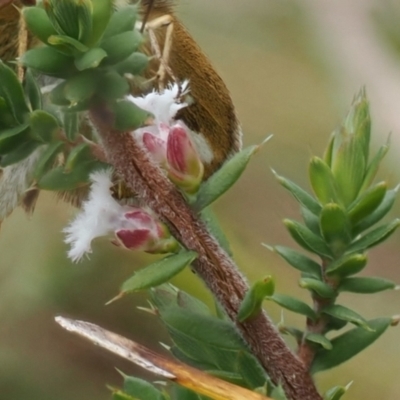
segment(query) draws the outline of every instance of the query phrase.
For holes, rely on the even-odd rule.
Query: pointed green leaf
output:
[[[314,214],[306,208],[305,207],[301,207],[301,214],[306,226],[314,233],[318,236],[321,236],[320,223],[319,218],[318,216]]]
[[[44,9],[40,7],[35,6],[33,7],[24,7],[22,10],[22,14],[24,18],[29,31],[36,37],[40,39],[43,43],[47,44],[47,40],[49,36],[57,34],[57,32],[54,28],[48,16]]]
[[[99,48],[92,48],[85,52],[79,56],[75,59],[75,65],[78,70],[81,71],[88,69],[90,69],[97,68],[101,62],[106,56],[107,58],[107,54],[103,49]]]
[[[387,182],[381,182],[369,189],[361,195],[352,203],[347,211],[351,222],[354,225],[361,221],[363,218],[367,217],[373,213],[379,206],[382,202],[386,194],[387,190]]]
[[[41,110],[34,110],[30,115],[29,119],[31,131],[33,138],[43,143],[48,143],[52,141],[56,135],[60,128],[57,119],[51,114],[45,111]]]
[[[337,304],[333,304],[323,308],[322,312],[335,318],[343,320],[354,324],[361,327],[366,330],[370,331],[372,328],[368,324],[366,320],[360,315],[354,311],[346,307]]]
[[[347,390],[345,387],[339,386],[335,386],[327,391],[324,395],[323,399],[326,400],[340,400]]]
[[[245,296],[240,306],[237,319],[241,322],[254,317],[258,315],[262,310],[262,304],[265,298],[265,297],[273,295],[275,288],[275,284],[271,276],[267,276],[267,277],[254,283],[251,288],[247,291]]]
[[[307,333],[305,339],[310,342],[317,344],[321,346],[325,349],[327,350],[331,350],[333,346],[332,345],[331,341],[321,334],[311,333]]]
[[[366,171],[363,183],[360,190],[360,193],[364,192],[370,185],[375,177],[376,174],[379,168],[381,162],[387,153],[390,147],[389,138],[387,142],[385,145],[381,146],[377,153],[373,158],[369,164]]]
[[[63,125],[65,134],[68,140],[74,142],[77,137],[79,133],[79,113],[75,112],[65,112],[63,116]]]
[[[137,13],[137,7],[130,5],[131,6],[126,6],[119,9],[112,14],[109,22],[103,36],[104,39],[117,35],[124,32],[129,32],[133,30],[135,26],[136,19]]]
[[[386,239],[397,229],[400,224],[400,219],[396,219],[391,222],[387,224],[381,226],[369,232],[351,244],[347,251],[350,252],[362,252],[371,247],[375,246],[380,243]]]
[[[32,139],[30,137],[30,132],[28,128],[27,129],[27,124],[23,124],[25,125],[20,125],[16,127],[0,131],[0,155],[4,155],[9,153],[15,150],[24,143]]]
[[[94,71],[86,70],[75,75],[66,81],[63,89],[65,97],[70,103],[72,105],[88,100],[92,97],[95,92],[97,83],[97,75]]]
[[[136,75],[141,73],[145,70],[148,65],[149,61],[149,57],[143,53],[139,52],[133,52],[128,58],[121,62],[115,65],[114,68],[118,73],[122,75],[126,73],[133,74],[131,75]]]
[[[27,113],[29,113],[29,109],[26,103],[22,86],[13,70],[0,60],[0,96],[4,98],[15,119],[19,124],[23,124],[25,121]]]
[[[275,251],[292,266],[298,270],[305,273],[318,279],[321,278],[321,267],[318,263],[302,254],[294,250],[287,247],[281,246],[274,246],[272,249]]]
[[[342,292],[348,292],[368,294],[396,288],[395,282],[383,278],[375,277],[356,277],[352,278],[347,278],[342,281],[339,286],[338,290]]]
[[[42,108],[42,96],[40,90],[40,89],[35,78],[32,73],[32,72],[29,68],[26,70],[25,77],[25,92],[29,101],[31,109],[31,111],[37,110]]]
[[[318,215],[321,210],[321,205],[308,193],[300,187],[293,182],[279,175],[273,170],[272,171],[274,175],[280,184],[290,192],[296,200],[300,203],[302,207],[308,210],[313,214]]]
[[[273,301],[282,307],[299,314],[304,315],[313,320],[317,319],[314,311],[305,303],[293,297],[280,294],[275,294],[272,296],[265,299]]]
[[[107,53],[107,57],[103,62],[108,65],[113,65],[119,63],[127,58],[138,49],[143,40],[142,35],[136,30],[131,30],[105,39],[101,42],[100,47]]]
[[[92,15],[92,31],[90,39],[88,41],[88,46],[92,46],[96,44],[100,39],[104,33],[110,20],[111,16],[113,12],[113,0],[91,0],[93,6]]]
[[[310,278],[301,278],[299,282],[299,286],[305,289],[311,290],[312,291],[316,293],[321,297],[326,298],[335,298],[337,294],[336,293],[334,289],[326,283],[316,279]]]
[[[172,393],[171,400],[209,400],[209,398],[201,395],[184,387],[178,385],[174,385],[172,389]]]
[[[369,228],[373,225],[378,222],[392,209],[397,193],[399,189],[399,186],[394,189],[387,191],[385,196],[380,204],[371,214],[367,216],[358,223],[353,229],[353,235],[356,235]]]
[[[75,51],[83,53],[89,51],[88,47],[83,44],[79,41],[71,37],[64,35],[52,35],[47,40],[49,44],[57,47],[58,45],[63,46],[60,48],[65,48],[70,49],[70,54],[74,54]]]
[[[76,71],[73,61],[73,58],[62,53],[51,47],[40,47],[29,50],[21,56],[20,60],[23,65],[44,74],[61,78],[65,78],[69,75]]]
[[[130,88],[127,80],[116,72],[112,70],[103,73],[98,81],[97,94],[108,102],[115,99],[120,99],[125,97],[129,92]]]
[[[113,390],[112,397],[113,400],[137,400],[137,398],[134,398],[125,393],[121,390]]]
[[[141,127],[150,116],[150,114],[136,106],[134,103],[128,100],[121,100],[113,103],[111,107],[115,117],[114,122],[114,128],[122,132],[127,131],[131,131]]]
[[[392,322],[392,318],[379,318],[366,322],[371,329],[367,330],[361,327],[350,330],[335,338],[331,341],[333,346],[332,350],[326,350],[322,349],[318,351],[314,359],[311,369],[311,373],[315,374],[316,373],[333,368],[350,359],[362,351],[371,344],[385,332]]]
[[[37,180],[39,180],[54,164],[58,154],[61,152],[64,145],[64,141],[58,141],[49,145],[46,149],[41,155],[36,165],[33,173],[33,177]]]
[[[301,246],[306,249],[321,256],[331,258],[332,256],[331,251],[325,242],[318,236],[313,233],[313,232],[303,225],[296,221],[288,219],[286,219],[283,221],[293,239]]]
[[[29,140],[19,145],[17,148],[16,148],[1,157],[0,164],[1,167],[5,167],[16,163],[23,160],[33,153],[33,151],[37,149],[42,143],[33,140]]]
[[[340,205],[333,203],[326,203],[323,208],[320,215],[320,223],[321,233],[335,256],[342,254],[346,247],[351,240],[351,230],[349,221],[347,215]]]
[[[80,145],[74,147],[70,152],[64,165],[64,169],[67,173],[75,168],[80,164],[89,161],[93,160],[93,158],[89,144],[85,143],[81,143]]]
[[[326,272],[328,276],[337,276],[343,278],[347,276],[356,274],[362,271],[365,267],[367,263],[367,259],[366,255],[357,253],[355,254],[347,254],[341,257],[333,262],[327,267]]]
[[[316,196],[322,204],[333,202],[337,202],[338,201],[336,184],[332,172],[327,164],[323,160],[319,158],[314,156],[310,161],[309,170],[309,175],[312,188]]]
[[[225,162],[222,167],[218,170],[205,182],[200,186],[194,206],[195,209],[199,211],[208,206],[225,193],[239,178],[244,171],[252,155],[256,152],[259,147],[257,146],[251,146],[244,149]]]
[[[164,258],[138,271],[130,278],[124,282],[121,288],[121,292],[124,293],[146,289],[156,286],[166,282],[183,270],[187,266],[196,259],[197,255],[195,252],[189,251],[183,251],[181,252]]]
[[[163,400],[165,399],[162,393],[154,386],[148,382],[144,380],[134,377],[123,374],[124,380],[123,391],[130,396],[140,399],[153,400]]]

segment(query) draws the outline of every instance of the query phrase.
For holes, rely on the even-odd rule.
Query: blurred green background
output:
[[[180,0],[177,12],[222,76],[230,89],[243,127],[245,144],[258,143],[271,133],[275,136],[254,159],[240,182],[214,206],[232,245],[237,262],[251,282],[267,273],[276,276],[278,291],[308,299],[308,295],[297,287],[298,275],[273,254],[262,247],[261,243],[293,245],[281,222],[282,218],[300,216],[295,202],[273,179],[270,167],[302,185],[307,183],[307,164],[310,154],[321,154],[331,131],[341,121],[355,93],[365,84],[371,101],[375,145],[385,142],[389,130],[393,132],[391,153],[379,175],[395,186],[400,178],[399,164],[400,100],[400,36],[397,24],[400,14],[396,2],[365,0],[316,2],[312,0]],[[29,221],[19,209],[1,226],[0,239],[0,398],[14,400],[35,400],[110,399],[105,383],[118,386],[122,382],[114,366],[128,373],[157,380],[125,362],[65,332],[54,323],[54,316],[60,315],[89,320],[162,352],[159,341],[168,342],[165,331],[157,319],[138,310],[136,306],[146,306],[146,297],[141,294],[132,295],[108,306],[103,304],[117,293],[120,283],[152,258],[118,250],[105,239],[96,240],[91,258],[75,266],[67,259],[62,230],[76,211],[50,196],[42,193],[35,214]],[[322,391],[335,384],[344,385],[354,380],[348,399],[400,399],[400,330],[393,327],[372,347],[346,364],[316,377]],[[400,282],[400,233],[396,233],[386,244],[369,252],[370,262],[365,274],[382,276]],[[344,295],[340,304],[348,304],[367,318],[398,313],[400,309],[400,295],[397,291],[367,296]],[[199,280],[188,270],[173,281],[179,287],[212,303],[210,297]],[[276,323],[280,318],[280,308],[267,303],[266,308]],[[286,322],[303,325],[303,319],[285,312]],[[400,215],[399,201],[391,216]]]

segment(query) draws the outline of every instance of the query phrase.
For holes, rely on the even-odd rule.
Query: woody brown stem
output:
[[[192,266],[223,307],[230,318],[233,321],[254,355],[258,358],[265,370],[275,384],[282,384],[288,399],[315,400],[323,399],[318,393],[310,376],[301,362],[286,345],[275,327],[264,312],[252,319],[242,323],[238,322],[237,317],[240,304],[249,287],[234,263],[208,231],[204,224],[189,206],[181,194],[162,172],[149,158],[146,152],[135,141],[129,133],[120,133],[110,129],[111,116],[101,106],[91,110],[91,118],[98,131],[103,143],[108,161],[124,179],[129,188],[164,221],[168,224],[175,237],[188,249],[196,251],[199,256]]]

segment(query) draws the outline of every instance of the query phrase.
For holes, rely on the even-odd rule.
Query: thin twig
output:
[[[193,265],[196,272],[204,281],[236,326],[253,353],[258,359],[274,383],[282,385],[289,400],[322,400],[318,393],[310,376],[301,362],[289,349],[272,323],[264,312],[252,319],[241,323],[237,321],[238,308],[248,289],[248,285],[234,263],[208,231],[205,225],[190,208],[176,187],[168,180],[160,169],[149,158],[146,152],[138,145],[130,134],[117,132],[111,129],[112,115],[104,108],[98,107],[91,110],[90,116],[102,140],[108,161],[123,178],[130,189],[163,220],[168,224],[172,232],[185,247],[198,253],[198,258]]]

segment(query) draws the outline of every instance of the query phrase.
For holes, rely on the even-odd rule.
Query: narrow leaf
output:
[[[288,296],[280,294],[275,294],[272,296],[265,299],[273,301],[282,307],[287,309],[293,312],[304,315],[313,320],[317,319],[314,311],[305,303],[293,297]]]
[[[333,317],[349,322],[361,327],[366,330],[370,331],[372,328],[368,324],[366,320],[360,315],[354,311],[346,307],[340,305],[334,304],[323,308],[322,312]]]
[[[310,162],[309,169],[309,174],[311,185],[316,196],[322,204],[333,202],[337,202],[338,199],[337,194],[337,190],[336,186],[332,172],[327,164],[321,159],[317,157],[313,157]]]
[[[288,219],[285,219],[283,222],[294,240],[301,246],[306,249],[321,256],[331,258],[332,256],[331,251],[325,242],[318,236],[313,233],[313,232],[303,225],[296,221]]]
[[[42,107],[42,96],[40,90],[40,89],[35,78],[32,73],[32,72],[29,68],[26,70],[25,77],[25,92],[28,98],[30,104],[31,110],[32,111],[43,108]]]
[[[259,146],[252,146],[244,149],[225,162],[223,166],[217,171],[205,182],[200,186],[194,206],[195,209],[199,211],[211,204],[230,188],[239,178],[244,171],[252,155],[258,150]]]
[[[183,270],[188,265],[195,260],[197,256],[195,252],[189,251],[183,251],[181,252],[164,258],[138,271],[130,278],[124,282],[121,288],[121,292],[124,293],[141,290],[157,286],[169,280]]]
[[[318,263],[302,254],[294,250],[287,247],[281,246],[274,246],[272,249],[275,251],[293,267],[302,272],[314,277],[318,279],[321,278],[321,267]]]
[[[342,292],[349,292],[367,294],[376,293],[382,291],[396,288],[396,283],[392,281],[383,278],[377,277],[354,277],[344,279],[340,284],[338,290]]]
[[[310,342],[317,344],[321,346],[325,349],[327,350],[331,350],[333,346],[332,345],[331,341],[321,334],[311,333],[307,333],[305,339]]]
[[[53,140],[60,127],[56,118],[51,114],[45,111],[41,110],[35,110],[30,114],[29,119],[32,136],[37,140],[44,143],[48,143]]]
[[[397,229],[400,224],[400,219],[396,219],[391,222],[387,224],[381,226],[369,232],[351,244],[347,251],[350,252],[362,252],[371,247],[375,246],[380,243],[386,239]]]
[[[321,205],[308,193],[303,189],[297,185],[293,182],[279,175],[273,170],[272,171],[274,175],[280,184],[290,192],[293,196],[301,205],[301,206],[305,208],[315,215],[319,215],[321,209]]]
[[[367,263],[367,259],[366,255],[357,253],[355,254],[347,254],[341,257],[333,262],[327,267],[326,272],[328,276],[337,276],[343,278],[347,276],[356,274],[362,271],[365,267]]]
[[[75,59],[75,65],[78,70],[81,71],[88,69],[97,68],[101,62],[106,56],[107,58],[107,54],[103,49],[99,48],[92,48]]]
[[[367,330],[361,327],[350,330],[335,338],[331,341],[333,346],[332,350],[328,350],[322,349],[318,351],[314,359],[311,369],[311,373],[315,374],[315,373],[330,369],[339,365],[353,357],[366,348],[382,335],[391,324],[392,322],[392,318],[379,318],[366,322],[371,329]]]
[[[302,278],[299,282],[299,286],[305,289],[311,290],[312,291],[316,293],[321,297],[326,298],[335,298],[337,294],[336,293],[334,289],[326,283],[316,279],[310,278]]]

